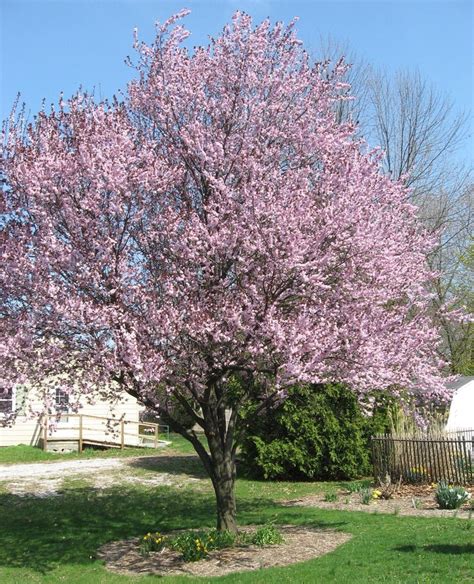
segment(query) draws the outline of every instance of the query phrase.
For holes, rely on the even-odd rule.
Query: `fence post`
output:
[[[462,469],[460,466],[459,451],[460,440],[458,436],[457,440],[450,439],[450,451],[451,465],[454,471],[455,481],[456,479],[457,484],[463,484]]]
[[[376,449],[376,443],[375,438],[373,435],[371,438],[371,449],[372,459],[373,475],[375,480],[376,480],[377,472]]]
[[[83,416],[81,413],[79,416],[79,453],[82,453],[83,449]]]
[[[462,445],[461,468],[463,477],[463,481],[467,484],[472,484],[473,480],[472,471],[472,454],[467,448],[465,435],[461,437],[462,441]]]
[[[48,415],[46,414],[44,415],[43,434],[43,450],[46,451],[47,451],[47,443],[48,423]]]
[[[155,437],[154,444],[155,450],[158,446],[158,424],[156,424],[155,427]]]
[[[124,447],[125,440],[124,437],[124,421],[122,418],[121,423],[121,445],[120,447],[123,451]]]

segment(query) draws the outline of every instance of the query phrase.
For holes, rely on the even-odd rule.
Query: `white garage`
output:
[[[451,431],[457,430],[474,429],[474,377],[462,376],[450,386],[455,390],[450,408],[448,421],[446,426],[446,430]]]

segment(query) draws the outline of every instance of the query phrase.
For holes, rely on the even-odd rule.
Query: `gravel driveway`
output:
[[[126,483],[132,483],[150,486],[156,486],[171,485],[180,487],[186,483],[200,480],[189,477],[174,475],[164,472],[153,471],[146,476],[137,474],[137,469],[133,467],[133,463],[141,459],[136,457],[129,458],[103,458],[24,464],[0,465],[0,489],[21,496],[31,495],[39,497],[56,496],[64,487],[65,481],[72,480],[82,481],[91,488],[102,489]]]
[[[63,477],[92,472],[93,473],[108,470],[121,468],[126,465],[126,459],[118,458],[101,459],[89,459],[39,463],[4,465],[0,465],[0,481],[6,481],[19,479]]]

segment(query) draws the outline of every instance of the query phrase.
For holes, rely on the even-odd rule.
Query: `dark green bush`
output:
[[[248,408],[243,415],[247,430],[241,449],[240,458],[247,471],[255,477],[277,479],[299,479],[346,480],[369,474],[370,449],[369,440],[373,431],[372,420],[365,417],[354,393],[342,385],[331,385],[295,386],[289,390],[288,398],[277,408],[263,410],[256,415],[257,403]],[[382,419],[376,421],[376,426],[381,427]]]

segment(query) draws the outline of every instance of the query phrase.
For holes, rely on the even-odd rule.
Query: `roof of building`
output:
[[[456,390],[468,384],[473,381],[474,381],[474,376],[459,376],[456,380],[452,382],[447,384],[448,388]]]

